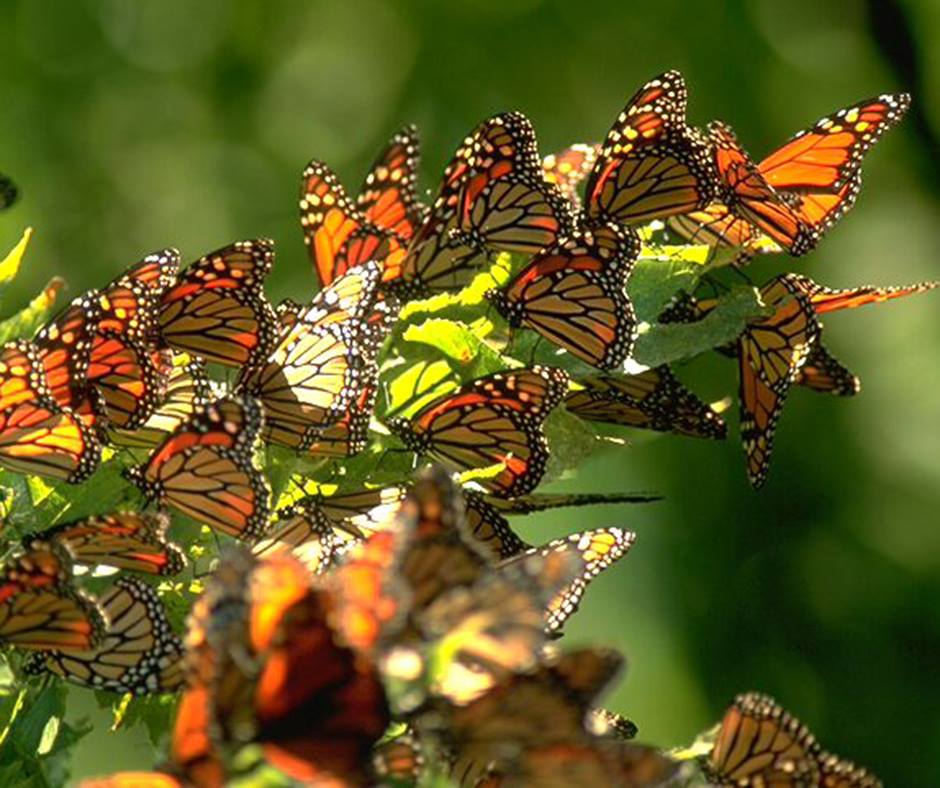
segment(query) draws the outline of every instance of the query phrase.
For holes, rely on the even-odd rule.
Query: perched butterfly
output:
[[[724,439],[728,429],[722,417],[682,385],[665,364],[634,375],[601,375],[578,379],[576,383],[584,387],[570,393],[565,400],[566,409],[583,419],[703,438]]]
[[[851,762],[828,753],[823,753],[819,755],[820,773],[820,788],[883,788],[883,782],[866,769],[858,766]]]
[[[159,316],[160,335],[168,347],[227,366],[241,367],[263,357],[277,336],[277,319],[263,292],[263,283],[274,261],[273,241],[265,239],[238,242],[209,253],[183,271],[176,284],[163,294]]]
[[[819,237],[817,229],[801,217],[786,198],[775,190],[761,173],[756,165],[740,145],[730,127],[717,121],[709,125],[709,136],[714,152],[714,164],[720,180],[719,201],[726,205],[731,213],[753,225],[793,256],[803,255],[814,247]]]
[[[59,405],[48,388],[39,355],[33,345],[23,340],[0,346],[0,466],[22,473],[43,476],[75,483],[85,480],[98,468],[101,455],[101,444],[91,429],[70,410]]]
[[[542,170],[544,179],[548,182],[556,185],[575,210],[581,208],[581,198],[579,192],[580,184],[591,172],[601,152],[601,145],[577,143],[559,152],[545,156],[542,160]]]
[[[820,119],[813,127],[801,131],[757,165],[758,172],[782,197],[805,223],[822,235],[853,207],[861,186],[861,164],[864,157],[884,133],[902,119],[911,102],[907,94],[885,94],[855,104]],[[716,245],[760,247],[760,232],[755,226],[733,214],[722,203],[713,203],[704,211],[669,220],[669,225],[683,236],[693,241]],[[776,244],[771,242],[763,248],[774,252]]]
[[[72,411],[88,428],[99,427],[95,432],[100,432],[99,415],[104,409],[103,403],[95,395],[88,385],[87,376],[99,321],[103,315],[98,291],[92,290],[73,300],[47,324],[39,330],[33,340],[50,394],[59,405]]]
[[[58,525],[39,533],[26,536],[23,546],[30,548],[38,540],[60,545],[66,549],[75,563],[93,567],[104,565],[126,570],[158,575],[177,575],[185,565],[185,557],[178,545],[167,540],[166,533],[170,519],[163,513],[118,512],[114,514],[94,516]]]
[[[454,705],[466,705],[515,673],[534,669],[540,661],[546,644],[545,613],[550,604],[584,569],[582,558],[577,553],[552,550],[527,555],[495,569],[491,567],[483,568],[472,582],[455,583],[413,614],[423,644],[433,652],[440,647],[449,655],[447,666],[435,675],[429,689],[432,698],[443,698]]]
[[[426,454],[450,468],[458,471],[504,465],[497,475],[477,480],[486,489],[501,496],[512,497],[530,492],[537,486],[544,472],[549,450],[541,429],[544,419],[567,392],[568,376],[562,370],[537,366],[532,368],[498,373],[472,381],[454,393],[425,407],[410,420],[390,419],[388,427],[402,439],[408,449],[418,454]]]
[[[419,142],[416,127],[408,125],[395,134],[373,164],[355,202],[368,223],[394,233],[405,241],[412,237],[426,215],[426,208],[420,202],[417,195],[417,187],[419,160]]]
[[[707,142],[686,123],[687,90],[682,75],[676,71],[667,71],[644,85],[629,101],[609,131],[585,188],[586,216],[591,223],[615,222],[632,225],[704,208],[714,197],[715,176]]]
[[[380,264],[373,262],[350,270],[320,292],[309,307],[294,315],[295,319],[283,332],[272,353],[258,366],[245,369],[238,383],[238,389],[258,398],[265,410],[265,440],[312,453],[350,453],[363,447],[377,387],[378,369],[375,356],[390,327],[393,312],[385,303],[377,321],[369,320],[378,296],[376,286],[381,275]],[[326,450],[322,444],[327,440],[344,442],[350,451]],[[346,424],[348,429],[341,434],[323,431]]]
[[[939,282],[923,282],[908,286],[892,287],[881,287],[869,285],[845,289],[834,289],[822,286],[805,276],[792,274],[791,278],[795,286],[808,297],[814,312],[819,315],[850,308],[887,301],[896,298],[927,292],[940,286]]]
[[[321,574],[331,567],[348,544],[351,537],[344,539],[335,531],[333,521],[312,501],[302,501],[278,511],[276,520],[271,530],[252,547],[253,553],[261,558],[283,551],[291,552],[313,574]]]
[[[398,270],[387,285],[388,289],[405,300],[429,296],[439,292],[458,290],[468,284],[476,273],[474,259],[480,250],[463,243],[455,235],[463,198],[463,188],[473,172],[473,153],[477,138],[485,131],[488,122],[483,122],[463,140],[446,168],[435,200],[407,246],[407,252]]]
[[[528,550],[502,564],[503,567],[516,565],[529,560],[532,555],[571,554],[579,557],[583,563],[582,569],[556,595],[552,597],[545,613],[545,628],[550,633],[557,633],[577,610],[588,586],[595,577],[626,555],[635,540],[635,533],[617,528],[603,528],[571,535]]]
[[[253,464],[253,456],[263,423],[262,411],[256,400],[230,396],[212,403],[197,411],[158,446],[142,466],[128,468],[125,473],[151,501],[161,505],[169,505],[195,520],[237,538],[250,539],[260,535],[267,526],[270,492],[265,477]]]
[[[458,204],[456,228],[451,234],[452,242],[478,250],[501,251],[534,254],[573,233],[573,221],[570,206],[558,187],[544,180],[533,127],[525,116],[516,111],[495,116],[482,124],[474,136],[469,155],[469,171],[463,182]]]
[[[619,367],[632,350],[636,335],[636,319],[632,304],[625,291],[627,279],[640,251],[640,242],[635,234],[610,223],[579,234],[539,253],[501,290],[488,291],[486,296],[513,327],[531,328],[550,341],[591,365],[606,369]]]
[[[758,693],[749,693],[737,697],[726,713],[705,767],[710,780],[720,785],[758,788],[764,786],[779,786],[783,788],[813,788],[820,785],[819,746],[807,728],[769,697]]]
[[[120,578],[97,599],[107,620],[107,627],[99,644],[88,651],[64,653],[52,652],[34,655],[24,666],[24,672],[34,675],[49,672],[74,683],[99,690],[142,695],[177,691],[183,684],[182,660],[183,654],[181,641],[172,631],[162,602],[154,589],[136,578]]]
[[[204,407],[212,398],[213,392],[211,384],[206,374],[205,365],[200,359],[190,359],[184,354],[174,354],[165,371],[166,381],[163,401],[150,417],[139,427],[132,429],[112,429],[108,436],[111,443],[120,446],[132,448],[152,448],[161,443],[198,409]]]
[[[197,728],[216,729],[217,740],[231,745],[259,743],[267,760],[296,780],[320,784],[364,784],[369,752],[388,724],[389,713],[382,685],[365,651],[353,651],[346,637],[362,638],[362,625],[384,610],[381,577],[388,569],[383,558],[398,539],[393,533],[380,533],[343,567],[348,594],[341,600],[331,590],[312,586],[310,574],[300,562],[285,554],[272,555],[260,562],[243,553],[232,555],[207,587],[204,598],[194,608],[189,641],[195,667],[182,707]]]
[[[7,562],[0,570],[0,643],[27,650],[41,651],[52,650],[74,653],[93,648],[100,640],[105,629],[105,619],[99,606],[89,595],[71,585],[71,567],[67,555],[56,546],[37,543],[31,549]]]
[[[451,776],[458,786],[485,786],[489,788],[520,788],[528,785],[551,786],[578,785],[624,785],[633,788],[651,788],[664,784],[674,774],[678,765],[651,749],[595,735],[585,728],[585,718],[597,695],[612,681],[621,668],[622,660],[615,652],[598,649],[584,649],[545,659],[537,669],[514,674],[467,704],[447,707],[439,713],[445,726],[451,765]]]
[[[394,279],[405,253],[406,239],[393,232],[369,221],[352,202],[331,170],[321,162],[313,160],[303,172],[300,201],[301,222],[305,242],[321,284],[327,286],[350,269],[369,261],[380,261],[386,269],[388,277]]]

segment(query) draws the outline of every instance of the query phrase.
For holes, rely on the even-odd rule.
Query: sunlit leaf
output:
[[[53,312],[58,296],[65,284],[62,278],[54,277],[44,288],[26,307],[11,317],[0,323],[0,343],[20,338],[31,338],[47,320]]]
[[[27,227],[24,231],[22,236],[19,241],[0,263],[0,286],[6,285],[14,280],[18,272],[27,247],[31,238],[33,232],[32,228]]]
[[[735,340],[745,328],[748,320],[764,313],[764,309],[758,300],[756,291],[752,288],[739,288],[720,300],[719,305],[702,320],[689,324],[652,324],[639,335],[633,358],[640,364],[650,367],[692,357]]]

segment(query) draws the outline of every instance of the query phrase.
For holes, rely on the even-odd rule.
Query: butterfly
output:
[[[236,538],[251,539],[261,534],[267,526],[270,492],[265,476],[252,464],[264,416],[258,402],[249,398],[232,396],[215,401],[197,411],[155,449],[143,465],[125,469],[125,475],[154,503],[171,506],[189,517]]]
[[[682,75],[675,70],[665,72],[648,82],[633,95],[610,129],[585,186],[586,218],[593,224],[609,222],[632,225],[704,208],[714,198],[715,178],[708,142],[686,123],[687,89]]]
[[[349,198],[339,181],[329,168],[321,162],[313,159],[303,171],[300,202],[301,223],[311,260],[322,285],[327,286],[350,269],[372,260],[381,261],[390,279],[394,279],[405,253],[406,239],[395,232],[370,222]]]
[[[179,254],[169,249],[149,255],[102,289],[89,291],[75,300],[35,337],[35,341],[54,398],[80,415],[88,426],[96,424],[100,416],[116,427],[134,428],[148,418],[164,396],[165,379],[161,372],[156,351],[156,311],[159,298],[175,278]]]
[[[141,426],[131,429],[111,429],[108,434],[109,441],[117,446],[150,449],[161,443],[198,409],[204,407],[213,398],[213,388],[207,376],[204,362],[198,359],[191,359],[185,354],[172,354],[172,358],[167,361],[163,373],[166,377],[164,398],[162,402]]]
[[[707,129],[714,153],[714,164],[720,180],[718,200],[728,207],[731,214],[753,225],[793,256],[805,254],[816,245],[819,235],[817,228],[804,220],[787,199],[775,190],[761,173],[758,167],[738,142],[736,136],[729,126],[714,120]]]
[[[573,221],[570,206],[558,188],[543,178],[534,130],[529,120],[519,112],[509,112],[495,116],[482,124],[474,136],[469,154],[468,173],[461,184],[455,228],[450,234],[453,243],[478,250],[499,251],[534,254],[573,232]]]
[[[395,312],[388,304],[383,304],[376,320],[371,319],[378,297],[376,286],[381,275],[380,264],[374,262],[351,269],[317,294],[309,308],[294,314],[293,322],[285,328],[271,354],[257,367],[245,368],[236,388],[258,398],[265,409],[264,439],[302,451],[328,453],[322,444],[327,440],[346,443],[350,453],[363,447],[377,387],[378,369],[375,356],[389,329]],[[346,433],[323,432],[343,423],[347,425]],[[334,448],[331,453],[347,453]]]
[[[163,513],[139,513],[127,511],[111,514],[93,516],[61,524],[24,538],[24,546],[28,549],[39,540],[62,546],[70,555],[75,563],[93,567],[104,565],[126,570],[156,575],[176,575],[185,567],[185,557],[178,545],[167,540],[166,533],[170,519]]]
[[[410,240],[398,270],[386,288],[404,300],[427,297],[439,292],[459,290],[471,281],[476,272],[475,259],[481,251],[464,240],[458,231],[461,212],[468,203],[464,186],[475,173],[477,140],[492,127],[503,128],[496,117],[480,124],[462,141],[446,167],[434,202]]]
[[[485,489],[500,496],[512,497],[531,492],[541,481],[548,455],[548,445],[542,433],[542,422],[567,392],[568,375],[559,369],[537,366],[527,369],[497,373],[469,382],[456,392],[426,406],[409,420],[389,419],[387,425],[405,444],[406,448],[418,454],[427,454],[447,467],[458,471],[504,465],[497,475],[477,480]]]
[[[679,765],[650,748],[596,735],[585,728],[585,717],[597,696],[621,670],[622,660],[615,652],[602,649],[584,649],[545,658],[537,668],[511,675],[468,704],[448,706],[439,711],[445,728],[451,764],[450,776],[457,785],[505,788],[527,785],[552,786],[577,785],[624,785],[633,788],[649,788],[666,783],[675,773]]]
[[[591,172],[601,152],[601,145],[577,143],[561,151],[544,157],[541,162],[543,178],[548,182],[556,185],[575,211],[581,209],[581,198],[579,192],[580,184]]]
[[[315,587],[305,566],[284,552],[259,560],[243,552],[230,556],[218,575],[211,580],[202,600],[194,607],[189,640],[197,666],[201,663],[207,675],[195,674],[180,711],[195,715],[193,722],[199,729],[215,728],[218,741],[234,745],[258,742],[269,762],[296,780],[328,784],[365,783],[363,770],[372,746],[379,740],[390,719],[382,685],[367,653],[369,643],[365,636],[374,615],[384,615],[383,578],[390,572],[398,536],[386,531],[365,541],[356,555],[351,555],[334,581],[350,592],[341,599],[331,587]]]
[[[625,291],[627,279],[640,251],[640,239],[632,232],[609,223],[576,235],[536,254],[528,264],[517,273],[504,289],[487,291],[486,297],[508,321],[510,326],[531,328],[556,345],[591,365],[605,369],[620,367],[632,350],[636,335],[637,324],[632,304]]]
[[[263,283],[272,266],[274,258],[273,242],[266,238],[237,242],[205,255],[181,273],[176,284],[163,294],[159,314],[159,329],[162,340],[169,347],[209,361],[228,366],[241,367],[263,356],[277,337],[277,319],[263,292]]]
[[[57,403],[47,385],[39,354],[33,344],[23,341],[16,341],[0,346],[0,465],[13,471],[77,483],[86,479],[98,468],[101,456],[101,445],[95,433],[73,412]]]
[[[576,383],[583,387],[572,392],[565,399],[565,408],[582,419],[704,438],[725,439],[728,428],[721,416],[682,385],[666,364],[632,375],[597,375],[577,379]]]
[[[139,695],[173,692],[181,687],[183,682],[182,660],[183,656],[182,643],[170,627],[162,601],[154,589],[138,579],[122,577],[98,598],[107,621],[107,626],[99,644],[88,651],[64,653],[52,652],[35,655],[24,664],[24,672],[31,676],[48,672],[77,684],[98,690]]]
[[[72,411],[86,426],[100,432],[100,414],[104,409],[103,403],[88,386],[87,375],[91,359],[91,351],[96,339],[97,328],[102,312],[98,291],[91,290],[73,300],[48,323],[39,330],[33,340],[39,363],[44,371],[49,393],[59,405]]]
[[[881,782],[864,770],[821,751],[816,739],[805,726],[768,696],[753,692],[737,696],[724,716],[712,750],[704,767],[709,777],[718,784],[748,788],[770,785],[787,788],[880,788]]]
[[[825,233],[852,208],[860,190],[862,160],[883,134],[902,119],[910,105],[910,96],[906,94],[885,94],[856,103],[824,117],[811,127],[800,132],[757,164],[758,171],[795,211],[800,218],[820,234]],[[726,205],[714,203],[704,211],[668,220],[670,227],[691,240],[716,245],[760,247],[760,233],[755,226],[729,212]],[[772,242],[765,249],[774,252],[776,245]]]
[[[106,621],[101,609],[94,599],[71,584],[71,565],[66,553],[54,545],[35,543],[31,549],[10,560],[0,568],[0,643],[26,650],[39,651],[54,650],[73,653],[93,648],[100,640],[105,630]]]
[[[543,546],[530,548],[501,565],[510,566],[529,560],[532,555],[546,555],[554,553],[577,555],[584,564],[576,575],[551,599],[545,614],[545,629],[552,634],[558,633],[567,621],[578,609],[589,583],[599,574],[625,556],[632,546],[636,537],[635,533],[617,528],[603,528],[575,534],[552,541]]]
[[[417,185],[420,156],[417,129],[412,125],[408,125],[395,134],[372,165],[356,201],[356,205],[368,223],[396,234],[400,239],[409,240],[423,220],[427,210],[420,202],[417,195]]]
[[[343,539],[334,528],[334,522],[312,501],[306,500],[279,510],[273,527],[252,547],[252,553],[261,558],[282,551],[289,551],[314,574],[322,574],[334,564],[349,544],[351,536]]]

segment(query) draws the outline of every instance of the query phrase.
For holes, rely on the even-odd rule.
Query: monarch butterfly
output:
[[[158,575],[177,575],[185,565],[185,557],[178,545],[167,540],[166,533],[170,519],[163,513],[118,512],[113,514],[94,516],[61,524],[24,538],[24,547],[29,548],[39,540],[63,546],[71,556],[75,563],[93,567],[104,565],[126,570]]]
[[[544,180],[534,132],[530,122],[522,113],[510,112],[495,116],[484,123],[474,136],[469,156],[470,171],[462,183],[456,229],[450,234],[452,242],[478,250],[504,251],[533,254],[573,233],[573,219],[570,207],[558,187]]]
[[[87,386],[87,374],[91,358],[91,353],[102,311],[98,290],[91,290],[73,300],[45,326],[39,330],[33,340],[39,361],[44,371],[49,393],[59,405],[70,410],[78,416],[88,428],[97,427],[103,404]]]
[[[754,489],[760,487],[766,479],[773,445],[773,436],[786,395],[817,341],[820,329],[808,301],[799,290],[792,275],[783,275],[772,280],[760,290],[761,302],[775,310],[769,317],[750,321],[748,327],[738,340],[738,360],[740,391],[740,430],[747,460],[748,477]]]
[[[94,647],[100,640],[105,629],[105,619],[99,606],[89,595],[71,585],[71,568],[67,555],[59,548],[53,545],[37,543],[31,549],[7,562],[0,570],[0,643],[27,650],[42,651],[53,649],[64,652],[80,652]]]
[[[720,785],[739,786],[746,788],[770,785],[786,788],[810,788],[816,786],[827,788],[880,788],[881,782],[867,771],[821,751],[815,739],[806,727],[768,696],[753,692],[737,696],[724,716],[712,751],[705,765],[709,777]]]
[[[322,574],[333,565],[348,542],[343,540],[334,529],[334,524],[313,501],[300,501],[295,505],[279,510],[273,529],[253,545],[252,552],[260,558],[282,551],[289,551],[313,574]]]
[[[139,695],[173,692],[181,687],[183,682],[182,660],[183,656],[182,644],[171,628],[161,601],[155,590],[137,578],[121,578],[97,599],[109,623],[100,643],[92,649],[83,652],[36,654],[24,666],[25,673],[34,675],[49,672],[74,683],[95,689]]]
[[[262,357],[276,338],[277,330],[276,317],[263,292],[263,282],[271,268],[274,258],[273,242],[266,238],[237,242],[210,253],[196,261],[181,274],[176,284],[163,294],[159,314],[159,328],[162,341],[171,348],[226,366],[242,367]]]
[[[89,477],[98,467],[101,455],[101,445],[96,436],[74,413],[56,403],[47,387],[38,352],[32,343],[17,341],[0,346],[0,465],[20,473],[37,475],[77,483]]]
[[[808,225],[823,234],[853,207],[861,186],[861,164],[864,157],[885,132],[902,120],[910,105],[910,95],[903,93],[880,95],[857,103],[822,118],[810,128],[801,131],[757,164],[758,171]],[[708,243],[732,246],[747,246],[757,241],[758,233],[748,222],[732,215],[722,203],[714,203],[704,211],[669,220],[669,224],[683,236]]]
[[[797,375],[795,383],[815,391],[846,397],[858,394],[861,389],[861,383],[858,377],[851,372],[828,352],[817,339],[817,341]]]
[[[111,429],[108,435],[110,442],[116,445],[131,448],[152,448],[161,443],[198,409],[204,407],[212,398],[213,388],[206,374],[205,363],[198,359],[191,359],[184,354],[174,354],[166,366],[166,379],[164,400],[140,427],[129,429]]]
[[[459,786],[546,785],[632,785],[648,787],[664,783],[676,771],[676,764],[651,749],[599,737],[585,729],[585,718],[598,693],[619,673],[623,661],[617,653],[602,649],[584,649],[546,658],[536,669],[511,675],[468,704],[449,706],[441,717],[452,762],[451,777]]]
[[[550,341],[591,365],[606,369],[620,366],[632,350],[636,335],[636,319],[632,304],[625,291],[627,279],[640,251],[639,239],[634,233],[609,224],[579,234],[539,253],[509,282],[505,289],[487,291],[486,296],[509,322],[510,326],[531,328]]]
[[[544,179],[548,182],[556,185],[575,211],[581,209],[581,200],[578,190],[581,183],[591,172],[601,152],[601,144],[586,144],[578,143],[554,154],[550,154],[542,159],[542,171]]]
[[[180,260],[178,251],[171,247],[148,255],[99,291],[98,302],[101,312],[96,328],[99,332],[111,332],[147,345],[152,344],[156,339],[156,324],[159,302],[165,291],[174,284],[178,275]]]
[[[389,231],[406,240],[410,239],[426,215],[426,208],[420,202],[417,195],[417,185],[419,161],[419,141],[416,126],[408,125],[395,134],[374,163],[368,174],[357,198],[357,206],[367,221],[375,226]]]
[[[218,400],[197,411],[157,447],[143,465],[126,469],[125,474],[151,501],[172,506],[189,517],[236,538],[251,539],[261,534],[267,525],[270,493],[265,476],[253,466],[253,455],[263,423],[261,407],[256,400],[234,396]]]
[[[682,385],[665,364],[634,375],[599,375],[577,379],[576,383],[584,387],[569,394],[564,401],[566,409],[583,419],[703,438],[725,439],[728,427],[721,416]]]
[[[799,215],[784,196],[780,195],[770,184],[738,142],[731,128],[715,120],[708,126],[709,138],[713,147],[715,167],[720,181],[719,200],[727,206],[731,213],[755,226],[793,256],[799,256],[811,250],[818,240],[818,230]]]
[[[327,286],[350,269],[372,260],[382,261],[388,278],[395,279],[404,255],[406,240],[392,231],[378,226],[368,221],[350,200],[342,186],[329,168],[321,162],[313,159],[303,171],[300,201],[301,223],[311,260],[322,285]]]
[[[582,569],[581,558],[575,554],[556,551],[545,551],[505,565],[497,570],[482,571],[472,582],[457,584],[445,590],[414,615],[422,642],[435,649],[437,643],[452,643],[446,649],[451,658],[447,667],[435,676],[429,691],[432,697],[445,699],[454,705],[466,705],[512,674],[534,669],[540,660],[545,643],[544,612],[549,603]]]
[[[512,497],[531,492],[538,484],[544,472],[549,450],[541,429],[544,419],[561,400],[567,390],[568,375],[560,369],[537,366],[531,368],[498,373],[472,381],[454,393],[425,407],[410,420],[390,419],[387,423],[392,432],[399,436],[409,450],[419,454],[427,454],[452,469],[460,471],[503,464],[504,468],[497,475],[479,480],[480,484],[489,491],[504,497]]]
[[[467,528],[483,549],[495,560],[510,558],[530,548],[530,544],[521,539],[515,532],[495,504],[480,494],[473,492],[464,492],[467,523]]]
[[[407,246],[407,252],[396,275],[387,285],[387,289],[405,300],[429,296],[435,293],[461,289],[470,282],[475,273],[474,259],[480,251],[453,237],[457,224],[464,184],[472,174],[473,152],[476,138],[485,130],[488,122],[483,122],[463,140],[445,169],[438,193],[430,209]]]
[[[389,713],[382,686],[370,660],[344,646],[333,627],[334,621],[354,614],[346,609],[340,616],[331,592],[312,587],[310,575],[300,562],[285,554],[272,555],[260,562],[241,552],[228,558],[218,577],[210,581],[201,603],[194,607],[190,637],[197,656],[203,656],[207,675],[196,677],[187,693],[197,730],[214,727],[222,743],[244,744],[253,741],[261,745],[268,761],[295,779],[320,784],[364,784],[369,752],[388,724]],[[378,606],[378,584],[371,583],[371,593],[358,597]],[[235,643],[250,661],[233,658]],[[252,664],[248,673],[240,664]],[[311,663],[319,666],[318,671],[309,670]],[[197,703],[201,691],[204,703]]]
[[[579,533],[552,541],[543,546],[533,547],[503,563],[503,567],[516,565],[529,559],[534,555],[545,555],[555,553],[576,555],[582,560],[583,566],[573,579],[551,599],[544,614],[546,631],[551,634],[558,633],[569,618],[578,610],[582,598],[590,582],[599,574],[625,556],[632,546],[636,537],[635,533],[617,528],[604,528]]]
[[[715,188],[714,168],[710,159],[708,142],[686,123],[687,90],[682,74],[674,70],[663,73],[647,83],[631,98],[610,129],[585,186],[586,214],[590,223],[614,222],[631,225],[703,208],[713,200]]]
[[[391,322],[391,312],[383,312],[377,321],[364,320],[359,313],[372,309],[377,297],[375,287],[381,274],[380,265],[374,262],[350,270],[319,293],[309,308],[297,314],[294,323],[286,328],[272,352],[261,365],[244,370],[237,389],[259,398],[265,410],[265,439],[301,451],[338,454],[351,453],[364,447],[365,435],[377,387],[378,368],[374,358]]]

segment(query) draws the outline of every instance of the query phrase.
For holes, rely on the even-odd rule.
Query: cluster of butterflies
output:
[[[272,539],[225,552],[190,613],[184,642],[173,633],[150,584],[122,576],[100,599],[107,630],[91,648],[98,625],[82,591],[69,596],[73,609],[54,644],[34,635],[25,672],[50,671],[87,686],[139,694],[178,692],[180,697],[167,760],[152,772],[125,772],[84,781],[80,788],[213,788],[268,764],[302,784],[319,786],[414,785],[432,765],[458,785],[480,787],[597,785],[648,788],[670,785],[688,772],[701,773],[715,785],[792,788],[880,788],[880,782],[863,769],[822,751],[807,730],[766,696],[738,697],[722,722],[709,755],[700,761],[682,761],[632,741],[638,731],[631,721],[598,705],[601,695],[623,668],[622,657],[609,649],[587,647],[560,652],[553,639],[590,573],[596,573],[631,548],[633,533],[604,528],[504,558],[477,535],[482,499],[461,490],[441,467],[431,467],[362,518],[364,500],[306,502],[288,513]],[[27,553],[7,568],[1,598],[12,584],[45,575],[44,589],[57,588],[74,563],[112,562],[127,570],[151,575],[178,571],[179,556],[164,534],[165,521],[124,514],[61,526],[26,540]],[[319,535],[319,547],[300,550],[289,535],[302,527]],[[106,557],[88,547],[94,532],[107,532],[116,548]],[[331,541],[338,527],[359,534],[367,519],[373,526],[361,540]],[[33,604],[32,616],[54,615],[52,606]]]
[[[270,304],[263,289],[275,257],[272,241],[237,241],[183,268],[174,249],[149,255],[107,285],[78,297],[33,337],[0,346],[0,468],[70,483],[83,482],[108,458],[134,457],[124,472],[152,509],[84,518],[27,537],[0,569],[0,642],[30,653],[22,668],[121,693],[184,692],[168,775],[105,785],[221,785],[233,750],[256,743],[281,770],[315,784],[364,784],[370,756],[391,774],[399,761],[418,769],[420,747],[448,759],[461,785],[567,784],[656,785],[674,775],[675,763],[617,738],[630,724],[591,708],[620,665],[619,656],[596,650],[557,655],[549,642],[576,609],[590,580],[629,551],[634,535],[616,528],[581,533],[536,549],[515,534],[505,516],[559,506],[636,500],[630,496],[535,495],[549,457],[544,421],[559,406],[585,420],[720,439],[728,432],[720,414],[684,387],[666,365],[626,374],[640,325],[625,287],[643,247],[637,227],[659,221],[686,240],[738,249],[737,264],[764,250],[804,254],[851,207],[859,191],[862,156],[907,110],[908,96],[881,96],[831,114],[755,165],[722,123],[702,132],[685,123],[686,91],[681,75],[669,71],[644,85],[618,117],[603,145],[578,145],[542,160],[530,122],[521,113],[502,113],[483,122],[460,144],[429,207],[418,200],[418,144],[413,128],[399,132],[381,154],[354,200],[325,165],[314,160],[303,172],[300,205],[303,232],[321,288],[311,302]],[[485,297],[512,330],[525,328],[559,349],[558,366],[529,363],[472,380],[401,419],[377,406],[384,373],[404,360],[389,339],[404,302],[462,289],[478,275],[492,254],[526,255],[522,267]],[[764,310],[724,352],[739,358],[743,439],[752,483],[764,481],[779,410],[792,384],[850,396],[859,383],[821,344],[819,315],[934,287],[829,289],[790,273],[759,288]],[[285,447],[307,457],[339,461],[391,440],[444,468],[420,481],[306,497],[273,512],[270,481],[255,462],[264,443]],[[147,576],[173,575],[182,569],[182,552],[166,535],[170,510],[244,544],[215,570],[193,612],[185,644],[174,632],[160,599],[144,579],[123,576],[96,595],[83,589],[75,568],[105,565]],[[753,777],[728,777],[726,757],[711,765],[715,778],[745,788],[868,788],[869,784],[805,745],[807,767],[788,784],[765,756]],[[664,323],[705,320],[718,302],[681,294],[658,319]],[[390,709],[382,686],[415,683],[413,708]],[[393,716],[409,724],[409,736],[377,744]],[[474,491],[455,492],[445,472],[472,472]],[[208,377],[213,365],[235,370],[225,385]],[[550,715],[564,722],[549,732],[539,722]]]

